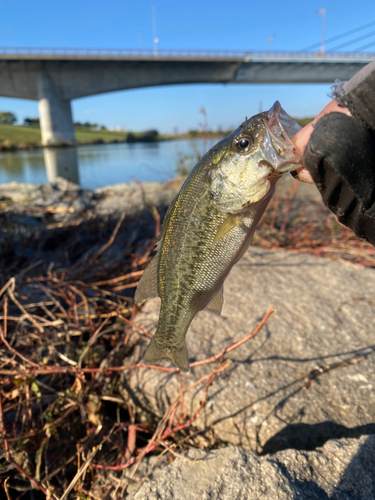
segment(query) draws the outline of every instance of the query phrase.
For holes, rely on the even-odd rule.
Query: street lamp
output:
[[[321,8],[316,11],[316,13],[318,13],[322,14],[322,36],[321,51],[321,55],[324,56],[325,54],[325,42],[326,22],[326,8]]]
[[[267,38],[267,52],[270,52],[271,48],[272,41],[273,41],[276,36],[275,34],[272,35]]]
[[[158,45],[159,39],[157,38],[156,21],[156,11],[154,5],[152,8],[151,6],[152,12],[152,18],[153,38],[153,51],[155,56],[158,55],[158,48],[157,43]]]

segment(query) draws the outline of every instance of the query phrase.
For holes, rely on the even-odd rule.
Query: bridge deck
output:
[[[118,49],[56,48],[12,47],[0,47],[0,59],[5,60],[64,60],[133,61],[137,60],[146,61],[201,61],[246,62],[253,61],[262,62],[340,62],[368,62],[375,59],[375,53],[351,52],[327,52],[323,54],[320,52],[286,51],[219,51],[209,50],[205,51],[191,50],[160,50],[156,51],[149,49],[140,50],[136,49]]]

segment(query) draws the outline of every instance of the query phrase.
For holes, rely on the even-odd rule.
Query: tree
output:
[[[159,138],[159,134],[157,130],[155,129],[151,129],[146,131],[145,131],[140,134],[139,139],[140,142],[156,142],[158,139]]]
[[[194,138],[196,138],[198,136],[199,132],[198,130],[192,129],[188,131],[188,133],[189,137]]]
[[[14,113],[5,111],[1,111],[3,112],[0,112],[0,124],[13,125],[16,121],[17,123],[17,118]]]
[[[40,123],[39,118],[30,118],[28,117],[24,119],[24,126],[30,126],[39,127],[40,125]]]

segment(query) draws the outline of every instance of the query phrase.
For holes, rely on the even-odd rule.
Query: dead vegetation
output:
[[[375,268],[375,250],[372,245],[356,237],[353,232],[338,223],[334,215],[320,201],[315,201],[308,197],[304,198],[297,195],[301,186],[298,181],[294,181],[289,191],[282,197],[277,191],[257,230],[253,240],[253,244],[267,249],[282,249],[294,252],[312,254],[317,256]]]
[[[185,387],[180,372],[175,368],[145,367],[142,363],[132,364],[128,362],[141,337],[151,335],[136,325],[136,308],[133,303],[134,290],[144,269],[150,260],[160,227],[160,217],[155,207],[149,207],[149,212],[129,221],[123,213],[117,220],[86,219],[81,215],[67,225],[53,224],[53,216],[46,214],[46,229],[40,234],[15,223],[10,214],[12,207],[8,205],[0,210],[1,232],[0,339],[0,479],[8,499],[125,498],[129,484],[143,476],[160,460],[171,461],[187,447],[215,448],[222,445],[210,429],[200,434],[194,427],[194,421],[203,409],[212,381],[230,366],[227,353],[256,336],[274,310],[269,309],[257,327],[244,338],[208,359],[192,364],[191,369],[202,364],[212,364],[211,373]],[[305,252],[367,266],[375,266],[375,250],[336,223],[333,216],[319,204],[297,201],[295,185],[285,197],[275,197],[257,233],[255,244],[268,248]],[[145,422],[139,409],[121,382],[121,377],[131,377],[134,370],[161,370],[173,373],[180,380],[180,392],[161,419]],[[198,386],[204,387],[204,397],[193,414],[188,414],[184,405],[184,395]],[[304,389],[308,388],[316,377],[342,365],[325,367],[308,373]],[[147,461],[147,468],[140,471]]]

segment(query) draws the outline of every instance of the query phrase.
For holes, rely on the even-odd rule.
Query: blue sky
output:
[[[267,50],[267,37],[275,33],[271,48],[275,50],[300,50],[321,40],[322,16],[314,11],[323,7],[327,9],[327,39],[375,20],[375,0],[330,0],[298,1],[270,0],[266,2],[233,2],[221,0],[191,0],[187,2],[164,0],[106,0],[66,0],[62,1],[26,0],[0,0],[0,46],[123,48],[152,48],[152,5],[156,10],[157,32],[160,49],[208,49]],[[244,118],[258,112],[260,103],[267,110],[277,98],[289,113],[295,116],[310,116],[318,113],[328,101],[329,85],[179,85],[122,91],[73,100],[74,120],[95,122],[140,131],[152,127],[168,133],[176,126],[182,131],[197,127],[202,118],[199,112],[203,104],[207,110],[209,127],[213,128],[219,125],[225,128],[238,125]],[[21,122],[27,116],[38,116],[37,102],[0,97],[0,110],[14,111]],[[374,36],[347,48],[354,49],[374,40]],[[375,45],[367,50],[375,51]],[[375,30],[374,26],[366,31]]]

